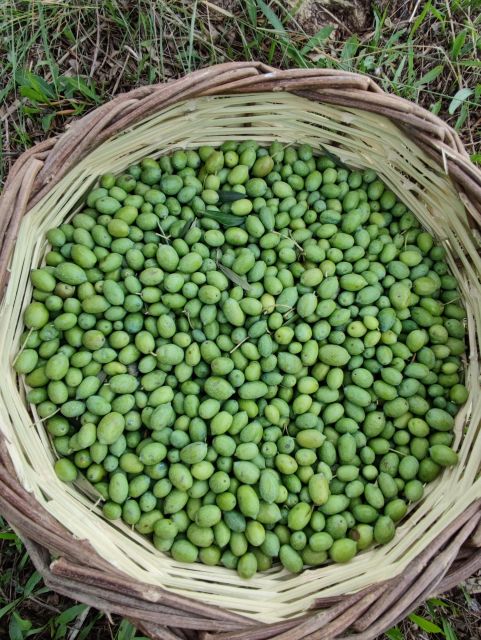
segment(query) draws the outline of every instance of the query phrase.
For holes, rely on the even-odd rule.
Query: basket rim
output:
[[[35,204],[84,156],[103,141],[159,109],[192,97],[230,93],[252,93],[270,91],[287,91],[315,101],[360,108],[387,116],[405,131],[432,157],[447,170],[468,202],[474,227],[481,219],[481,171],[472,165],[457,133],[436,116],[405,100],[386,94],[368,77],[353,73],[328,70],[295,70],[279,71],[260,63],[238,62],[214,66],[164,84],[142,87],[116,97],[74,123],[68,131],[55,138],[43,142],[26,152],[18,159],[9,175],[0,203],[0,231],[3,235],[0,259],[0,286],[4,289],[8,276],[7,267],[21,218]],[[89,545],[75,541],[76,549],[65,542],[65,529],[41,510],[35,509],[36,501],[19,483],[0,431],[0,485],[3,490],[0,499],[0,509],[26,540],[35,562],[54,588],[60,591],[68,582],[78,580],[78,599],[87,598],[89,581],[102,564]],[[205,620],[203,628],[215,634],[215,638],[245,637],[232,634],[229,625],[247,625],[250,629],[247,638],[266,637],[264,625],[257,636],[250,620],[210,605],[204,605],[156,588],[154,595],[144,588],[134,598],[156,598],[174,611],[191,612]],[[447,531],[446,536],[419,564],[424,564],[454,536],[443,553],[453,562],[463,542],[472,535],[481,517],[481,501],[473,504],[456,526]],[[421,596],[434,587],[448,583],[481,565],[481,550],[464,546],[464,553],[469,553],[451,573],[432,576]],[[376,601],[384,590],[393,595],[400,593],[383,584],[381,589],[359,592],[351,603],[359,614],[357,627],[362,630],[362,610],[368,610],[363,619],[372,627]],[[169,627],[179,627],[186,623],[185,616],[163,613],[149,616],[146,610],[133,607],[129,616],[139,624],[145,624],[154,638],[159,620],[170,621]],[[321,620],[323,614],[306,615],[307,625],[326,623],[331,615],[340,633],[354,620],[344,621],[346,608],[337,603],[328,609],[330,615]],[[305,618],[296,618],[292,621],[271,628],[278,638],[293,638],[291,630]],[[46,547],[66,557],[49,565]],[[126,584],[123,574],[118,573],[118,583],[111,593],[118,593],[119,585]],[[473,540],[481,548],[481,527]],[[420,572],[417,566],[410,569],[415,579]],[[82,574],[82,562],[89,570],[88,577]],[[106,600],[113,612],[112,601]],[[136,616],[141,609],[143,618]],[[320,607],[328,603],[315,603]],[[135,593],[136,587],[128,585]],[[209,632],[206,639],[214,636]]]

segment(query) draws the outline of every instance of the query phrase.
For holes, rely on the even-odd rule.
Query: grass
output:
[[[138,85],[160,82],[211,64],[240,59],[261,60],[276,67],[333,68],[363,72],[375,79],[383,89],[417,102],[443,118],[459,132],[473,161],[481,165],[481,0],[378,0],[366,14],[362,32],[353,26],[349,9],[327,9],[318,29],[312,33],[310,20],[304,19],[305,1],[287,3],[280,0],[85,0],[1,0],[0,13],[0,183],[19,154],[43,138],[62,132],[69,122],[117,94]],[[30,562],[18,537],[0,520],[0,639],[20,640],[31,637],[40,640],[140,640],[134,628],[126,621],[112,620],[95,611],[62,598],[45,587]],[[480,598],[463,588],[429,602],[384,636],[392,640],[442,638],[448,640],[481,638]]]
[[[466,589],[460,588],[450,593],[446,594],[441,598],[431,598],[421,607],[410,615],[399,625],[389,630],[383,637],[392,640],[422,640],[433,637],[448,640],[477,640],[481,639],[480,610],[479,602],[472,597]]]
[[[326,23],[316,34],[306,33],[310,26],[299,18],[302,1],[295,3],[289,14],[280,0],[246,0],[242,2],[228,2],[220,0],[120,0],[59,2],[51,0],[25,2],[3,0],[0,9],[0,94],[1,138],[5,172],[19,153],[44,137],[61,131],[69,121],[122,91],[141,84],[159,82],[207,65],[238,59],[257,59],[279,67],[328,67],[363,72],[374,78],[384,89],[422,104],[445,119],[460,132],[474,162],[481,163],[481,0],[378,1],[367,18],[369,29],[356,34],[336,16],[326,15]]]
[[[56,594],[43,584],[42,578],[32,565],[21,541],[15,533],[11,531],[5,521],[0,516],[0,639],[23,640],[30,638],[41,640],[148,640],[136,633],[135,628],[126,620],[113,619],[82,604],[71,601]]]

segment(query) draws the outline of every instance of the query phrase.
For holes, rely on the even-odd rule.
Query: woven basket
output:
[[[473,166],[456,133],[438,118],[412,103],[383,93],[369,77],[331,70],[275,70],[262,64],[242,62],[215,66],[163,85],[143,87],[119,96],[73,124],[65,134],[42,143],[22,155],[11,171],[0,204],[0,285],[2,290],[0,352],[0,511],[23,539],[34,563],[52,589],[102,610],[127,617],[152,639],[257,640],[272,638],[280,640],[352,638],[369,640],[393,625],[427,597],[453,587],[481,567],[481,429],[481,399],[478,362],[481,333],[481,260],[478,254],[478,227],[481,223],[481,172]],[[276,139],[288,144],[311,143],[315,149],[329,150],[351,167],[373,168],[446,248],[449,265],[459,281],[468,317],[469,357],[466,364],[469,399],[456,418],[455,443],[461,462],[428,487],[425,496],[401,523],[391,544],[365,551],[348,564],[307,569],[299,575],[288,574],[278,565],[246,582],[226,568],[181,564],[155,550],[149,541],[121,524],[106,523],[86,481],[68,487],[57,480],[52,468],[53,452],[41,420],[26,405],[24,383],[13,373],[11,364],[19,345],[22,312],[30,298],[29,270],[40,263],[47,249],[44,232],[79,210],[84,196],[105,170],[119,172],[143,156],[158,156],[173,149],[218,144],[227,139],[254,139],[264,144]]]

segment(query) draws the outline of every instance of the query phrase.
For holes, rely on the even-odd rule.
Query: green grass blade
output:
[[[274,30],[285,36],[287,35],[284,25],[272,9],[262,0],[255,0],[258,7]]]
[[[442,74],[444,70],[444,64],[438,64],[434,68],[430,70],[419,79],[416,81],[415,86],[420,87],[431,83]]]
[[[443,633],[442,629],[437,625],[429,620],[418,615],[413,613],[408,616],[409,620],[416,624],[419,628],[428,633]]]
[[[449,115],[453,115],[456,110],[472,95],[474,94],[474,90],[470,88],[462,88],[454,95],[449,105],[448,110]]]
[[[302,56],[306,55],[315,48],[323,44],[329,37],[335,28],[335,25],[326,25],[319,30],[316,34],[309,39],[300,52]]]

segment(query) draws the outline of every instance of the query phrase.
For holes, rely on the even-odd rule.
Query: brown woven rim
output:
[[[80,542],[46,511],[19,483],[0,432],[0,511],[22,538],[35,565],[51,589],[99,609],[126,617],[154,640],[260,640],[274,638],[278,640],[371,640],[401,619],[428,596],[448,590],[481,568],[481,501],[475,502],[397,577],[351,595],[315,600],[308,613],[295,619],[269,625],[130,579],[107,563],[85,542]],[[8,266],[22,216],[83,157],[108,138],[161,109],[185,99],[218,94],[288,91],[311,100],[367,110],[388,117],[447,171],[469,210],[473,227],[481,227],[481,172],[473,166],[456,132],[437,117],[417,105],[385,93],[368,77],[336,70],[276,70],[261,63],[239,62],[219,65],[195,72],[181,79],[164,84],[142,87],[117,97],[76,122],[62,135],[42,142],[23,154],[11,169],[0,203],[0,292],[4,291],[8,278]]]

